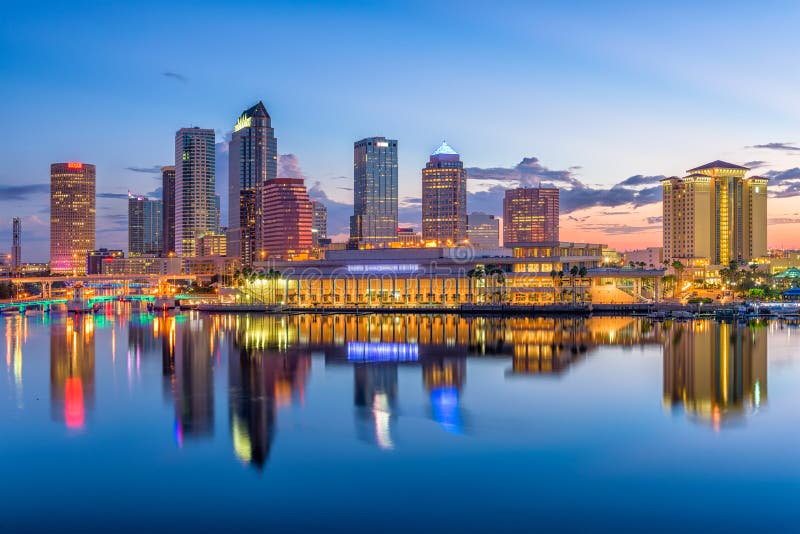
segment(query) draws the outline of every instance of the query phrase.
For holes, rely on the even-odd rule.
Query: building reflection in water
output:
[[[354,368],[354,402],[356,409],[356,428],[357,436],[364,441],[377,444],[382,449],[394,449],[394,441],[392,437],[392,427],[396,420],[396,406],[398,390],[398,365],[393,363],[355,363]]]
[[[182,446],[185,439],[212,437],[214,430],[214,388],[213,347],[215,332],[208,317],[191,316],[183,325],[176,335],[174,355],[174,370],[175,438],[178,445]]]
[[[767,328],[758,323],[745,327],[734,324],[709,321],[696,321],[691,323],[676,323],[668,330],[663,350],[663,385],[664,405],[673,410],[682,409],[696,420],[708,422],[717,430],[724,423],[756,411],[767,400]]]
[[[459,434],[463,433],[463,419],[460,406],[460,395],[466,380],[466,362],[464,358],[450,357],[425,360],[422,364],[423,382],[429,395],[431,410],[431,417],[447,431],[452,433]]]
[[[22,372],[23,368],[22,353],[22,348],[27,338],[27,317],[20,315],[5,317],[6,360],[6,366],[9,376],[10,382],[13,383],[13,389],[17,407],[21,409],[24,405],[23,400],[23,379]]]
[[[69,315],[63,322],[55,321],[50,326],[50,365],[51,415],[54,420],[65,423],[67,427],[75,429],[85,427],[86,413],[93,409],[95,392],[95,359],[94,316],[88,315]]]
[[[237,319],[235,338],[229,352],[229,404],[231,435],[235,454],[240,460],[261,470],[268,460],[275,431],[277,409],[304,402],[306,385],[311,369],[310,351],[297,348],[287,349],[283,334],[270,338],[257,333],[267,331],[280,331],[280,323],[271,317]]]

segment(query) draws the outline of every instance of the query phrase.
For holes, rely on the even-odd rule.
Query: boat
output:
[[[20,309],[16,306],[9,306],[11,307],[6,307],[1,310],[0,309],[0,314],[5,315],[19,315],[20,313]]]
[[[153,303],[149,305],[153,310],[164,311],[176,308],[176,302],[174,298],[168,297],[156,297]]]
[[[679,320],[689,320],[693,318],[695,316],[690,312],[682,310],[676,310],[672,312],[672,317]]]

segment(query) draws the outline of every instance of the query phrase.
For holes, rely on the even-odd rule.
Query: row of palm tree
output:
[[[469,281],[468,296],[468,301],[473,302],[475,293],[474,289],[478,287],[483,280],[485,289],[484,298],[488,292],[489,302],[502,302],[505,297],[505,274],[501,267],[495,264],[488,264],[484,266],[478,266],[470,270],[466,273]]]
[[[558,280],[559,295],[563,302],[563,292],[562,287],[565,274],[569,276],[571,289],[572,303],[575,304],[576,293],[575,288],[575,284],[576,278],[579,279],[582,285],[588,272],[585,266],[580,267],[573,265],[570,270],[566,273],[562,270],[557,271],[554,269],[549,273],[552,280],[553,300],[555,303],[556,299],[556,280]],[[581,301],[584,302],[584,291],[581,291]]]
[[[276,282],[281,276],[280,271],[271,268],[255,270],[249,267],[245,267],[241,271],[237,270],[233,272],[233,283],[235,287],[246,287],[254,285],[256,281],[269,282],[266,295],[270,303],[275,303],[277,291]],[[259,300],[266,303],[264,290],[265,282],[259,285]]]

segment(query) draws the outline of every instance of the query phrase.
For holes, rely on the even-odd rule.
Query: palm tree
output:
[[[578,275],[579,269],[576,265],[573,265],[569,272],[571,284],[572,302],[573,306],[575,303],[575,277]]]
[[[550,276],[552,280],[553,299],[553,303],[557,302],[556,301],[556,294],[555,292],[556,288],[556,284],[555,280],[557,276],[557,271],[553,268],[550,273]]]
[[[685,268],[683,264],[680,261],[676,260],[672,262],[671,267],[676,271],[677,275],[676,284],[680,290],[683,272]]]
[[[581,292],[581,299],[582,305],[585,301],[584,280],[588,273],[588,271],[586,267],[585,266],[581,266],[578,271],[578,275],[580,278],[582,291]]]
[[[557,273],[557,276],[559,280],[560,298],[560,299],[563,303],[563,289],[562,291],[564,274],[565,274],[563,270],[559,270]]]
[[[488,276],[491,284],[491,297],[492,301],[501,300],[502,289],[498,292],[497,288],[498,284],[502,286],[505,282],[504,274],[501,268],[495,264],[490,264],[485,267],[486,276]]]
[[[475,279],[474,288],[477,289],[477,282],[483,279],[486,273],[485,268],[479,266],[471,270],[466,274],[470,280],[470,299],[471,303],[474,299],[473,294],[473,284],[472,280]],[[477,293],[477,291],[474,292]],[[474,296],[477,297],[477,295]]]

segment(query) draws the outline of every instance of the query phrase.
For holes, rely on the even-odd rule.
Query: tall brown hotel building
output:
[[[506,191],[503,203],[503,225],[504,233],[503,240],[506,247],[511,247],[515,243],[559,242],[559,190],[555,188],[518,188]]]
[[[96,170],[94,165],[77,162],[51,164],[50,211],[50,252],[51,272],[56,273],[80,275],[86,275],[87,253],[95,249],[96,191]]]
[[[431,154],[429,161],[422,171],[422,236],[424,241],[434,241],[440,244],[455,244],[463,242],[467,237],[467,175],[458,153],[444,141],[439,148]]]

